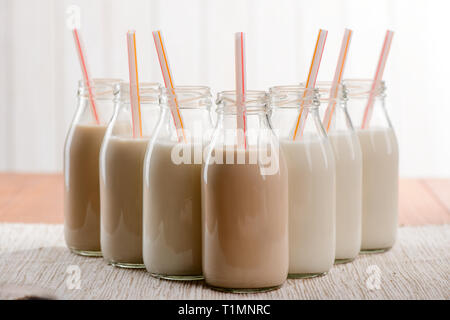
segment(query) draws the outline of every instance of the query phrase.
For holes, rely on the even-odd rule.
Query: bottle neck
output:
[[[158,139],[190,143],[194,143],[205,142],[210,136],[213,126],[210,112],[212,104],[212,96],[209,88],[204,86],[180,86],[172,89],[166,88],[162,88],[161,99],[161,116],[159,121],[157,133]]]
[[[85,124],[106,126],[108,124],[114,113],[114,99],[118,92],[118,85],[122,81],[119,79],[93,79],[89,85],[80,79],[77,92],[78,100],[78,109],[75,117],[74,122]]]
[[[347,94],[343,85],[339,83],[336,85],[331,82],[319,81],[321,82],[316,82],[316,89],[318,90],[320,103],[319,110],[319,116],[322,122],[322,124],[327,134],[344,133],[353,134],[354,132],[353,125],[347,111],[346,106]]]
[[[268,120],[267,106],[268,100],[268,94],[264,91],[260,91],[248,90],[244,96],[236,95],[236,91],[225,91],[218,94],[216,102],[217,106],[216,115],[217,113],[217,121],[215,131],[215,135],[219,137],[217,144],[247,148],[261,147],[265,143],[269,143],[275,136]]]
[[[243,131],[265,129],[271,129],[268,120],[267,108],[268,96],[265,91],[247,91],[245,96],[238,96],[235,91],[225,91],[219,93],[216,100],[217,108],[216,112],[217,116],[217,125],[219,129],[236,130],[240,129]]]
[[[386,95],[386,84],[382,81],[379,86],[375,86],[372,80],[363,80],[347,79],[343,83],[345,94],[345,104],[355,129],[382,128],[393,128],[387,112],[385,103]]]
[[[280,139],[308,139],[326,138],[319,115],[320,95],[318,89],[308,89],[300,85],[296,86],[282,86],[272,87],[270,91],[269,115],[271,126]]]

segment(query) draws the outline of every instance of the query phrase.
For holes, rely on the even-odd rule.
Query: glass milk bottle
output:
[[[64,150],[64,187],[65,191],[64,212],[64,229],[66,244],[72,252],[82,255],[91,256],[101,256],[100,237],[100,201],[99,178],[99,156],[101,144],[108,124],[114,112],[114,87],[121,80],[113,79],[93,79],[91,89],[93,100],[98,120],[95,118],[88,89],[83,80],[79,81],[78,94],[78,108],[67,135]]]
[[[116,110],[106,132],[100,155],[101,222],[101,245],[104,259],[110,264],[121,267],[130,268],[144,268],[142,253],[142,218],[143,162],[149,139],[159,118],[160,110],[159,106],[160,86],[156,83],[143,83],[139,84],[140,109],[142,128],[142,135],[133,138],[133,129],[129,88],[129,83],[121,83],[119,93],[116,97]]]
[[[288,179],[286,165],[283,154],[279,149],[278,141],[269,125],[267,117],[267,94],[263,91],[248,91],[245,98],[246,116],[246,127],[245,134],[237,129],[236,91],[220,92],[217,99],[217,122],[212,139],[206,150],[204,165],[202,169],[202,202],[203,268],[206,284],[220,290],[235,292],[267,291],[281,287],[287,277],[289,256],[288,233]]]
[[[318,276],[327,273],[334,263],[335,257],[335,162],[332,147],[323,128],[318,109],[320,103],[317,90],[306,89],[300,86],[279,86],[270,89],[270,122],[280,140],[280,144],[285,156],[289,175],[289,278],[305,278]],[[297,139],[293,140],[293,135],[299,115],[299,109],[303,105],[303,116],[307,113],[302,132],[300,128],[297,132]]]
[[[146,268],[153,276],[170,280],[196,280],[203,279],[201,263],[202,259],[201,248],[201,191],[200,174],[204,144],[208,138],[212,127],[209,111],[212,104],[212,97],[209,87],[180,86],[175,88],[173,92],[169,89],[163,89],[161,108],[161,115],[155,131],[149,143],[145,159],[144,171],[143,218],[143,257]],[[174,117],[179,117],[178,113],[182,116],[182,128],[177,131],[174,122]],[[178,111],[174,105],[178,105]]]
[[[361,246],[361,225],[362,203],[362,155],[359,141],[347,111],[345,102],[347,98],[342,85],[338,86],[336,93],[330,96],[331,82],[318,82],[316,85],[319,91],[321,104],[320,111],[323,126],[328,136],[333,148],[336,166],[336,263],[343,263],[352,261],[359,253]]]
[[[393,246],[396,238],[398,219],[398,146],[396,137],[385,107],[385,94],[386,88],[384,82],[374,91],[374,101],[371,116],[367,116],[366,125],[362,127],[369,96],[371,92],[372,80],[356,80],[351,79],[343,81],[348,96],[347,107],[358,135],[361,147],[363,159],[363,171],[362,226],[362,240],[361,251],[366,252],[384,252]]]

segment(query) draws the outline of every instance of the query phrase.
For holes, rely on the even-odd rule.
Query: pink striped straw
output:
[[[160,30],[152,32],[153,37],[162,73],[166,89],[171,89],[171,91],[174,96],[173,100],[170,104],[172,116],[177,132],[179,142],[185,140],[186,143],[186,138],[184,130],[183,120],[180,111],[177,99],[175,96],[173,76],[169,64],[168,57],[162,34]]]
[[[140,104],[139,85],[137,63],[136,44],[135,31],[128,31],[127,34],[128,61],[129,65],[129,72],[130,94],[130,100],[132,120],[132,124],[133,138],[142,137],[142,126]]]
[[[333,115],[335,108],[338,91],[338,86],[342,79],[348,52],[352,35],[352,30],[348,29],[345,29],[344,35],[342,40],[340,52],[333,80],[331,86],[329,97],[330,98],[329,103],[324,116],[323,124],[327,132],[329,131],[332,121]]]
[[[237,128],[238,146],[246,148],[246,117],[245,102],[247,86],[246,85],[246,63],[245,40],[245,34],[242,32],[236,32],[235,35],[235,69],[236,91],[237,124]]]
[[[85,52],[82,40],[76,27],[72,31],[75,42],[76,47],[78,56],[83,77],[84,82],[87,87],[91,109],[93,116],[97,124],[101,124],[97,112],[91,82],[86,60]]]
[[[305,92],[303,98],[310,90],[314,89],[322,57],[326,41],[328,31],[320,29],[318,35],[314,52],[308,76],[306,84]],[[293,135],[293,141],[303,134],[304,126],[308,114],[308,110],[304,108],[304,102],[302,102],[299,114]],[[300,135],[297,134],[300,128]]]
[[[367,103],[364,114],[361,127],[363,129],[367,128],[373,111],[373,105],[375,100],[376,92],[380,85],[382,80],[383,75],[391,45],[394,33],[393,31],[387,30],[386,33],[382,49],[380,55],[376,71]]]

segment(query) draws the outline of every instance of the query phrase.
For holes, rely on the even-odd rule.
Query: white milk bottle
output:
[[[171,280],[203,280],[202,269],[201,207],[201,170],[203,155],[203,148],[209,138],[209,134],[212,129],[211,118],[209,113],[212,102],[212,96],[209,87],[198,87],[180,86],[173,89],[164,89],[161,98],[161,117],[149,142],[144,162],[143,185],[143,260],[147,270],[155,277]],[[174,117],[181,118],[182,127],[177,130],[175,126]]]
[[[361,147],[363,159],[363,167],[362,230],[362,237],[361,252],[382,252],[391,248],[395,243],[398,221],[398,146],[396,137],[385,107],[385,86],[384,82],[373,91],[374,102],[371,110],[366,113],[366,108],[372,88],[372,80],[344,80],[344,86],[348,96],[347,107],[358,135]]]
[[[362,204],[362,155],[359,141],[347,111],[345,102],[346,95],[342,85],[338,85],[335,92],[331,93],[331,82],[318,82],[316,85],[319,91],[321,104],[320,111],[323,126],[327,134],[332,145],[336,164],[336,258],[335,263],[342,263],[349,262],[355,259],[359,252],[361,247],[361,226]]]
[[[305,278],[318,276],[327,273],[334,263],[335,257],[335,239],[336,225],[335,221],[336,173],[335,162],[332,147],[322,126],[318,111],[319,102],[317,90],[306,89],[301,86],[279,86],[270,89],[270,109],[269,113],[271,125],[278,137],[285,157],[288,169],[289,217],[289,278]],[[294,129],[301,111],[304,126],[299,127],[294,141]]]

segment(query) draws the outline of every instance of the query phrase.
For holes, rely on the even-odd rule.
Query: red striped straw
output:
[[[89,72],[87,65],[85,52],[82,40],[80,36],[77,27],[72,30],[78,56],[83,77],[84,82],[87,87],[91,109],[93,116],[97,124],[101,124],[97,113],[94,97]]]
[[[381,53],[379,59],[376,71],[369,96],[367,104],[365,109],[361,127],[363,129],[367,128],[372,115],[374,102],[375,101],[376,91],[379,87],[381,83],[383,75],[391,45],[394,32],[387,29],[386,33]]]
[[[307,93],[314,89],[320,65],[321,60],[325,45],[328,31],[320,29],[318,35],[314,52],[308,76],[306,84],[305,92],[303,96],[304,98]],[[306,119],[308,114],[308,110],[304,108],[304,100],[301,105],[299,114],[293,135],[293,140],[297,140],[299,136],[302,136]]]
[[[130,94],[130,102],[131,108],[132,122],[133,138],[142,137],[142,125],[140,104],[139,85],[137,63],[136,44],[135,31],[128,31],[127,34],[128,61],[129,65],[129,72]]]
[[[247,86],[246,83],[246,69],[245,34],[242,32],[236,32],[235,35],[235,69],[236,91],[237,124],[238,134],[238,146],[246,148],[246,110],[245,103]]]
[[[332,121],[333,115],[335,108],[338,91],[338,86],[342,79],[348,52],[353,31],[349,29],[345,29],[344,35],[342,40],[340,52],[333,80],[331,86],[329,97],[330,98],[329,103],[324,116],[323,124],[327,132],[329,131]]]
[[[183,120],[180,111],[177,99],[175,96],[173,74],[170,69],[168,57],[162,34],[160,30],[152,32],[153,37],[161,69],[166,89],[171,89],[171,91],[174,96],[173,101],[170,105],[173,120],[176,128],[179,141],[185,141],[186,143],[186,138],[184,130]]]

